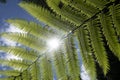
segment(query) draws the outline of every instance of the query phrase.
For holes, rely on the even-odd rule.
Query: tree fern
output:
[[[79,63],[78,58],[78,56],[76,51],[73,38],[71,38],[69,37],[66,41],[66,54],[67,60],[68,70],[68,74],[69,78],[67,79],[75,80],[73,79],[79,80],[80,74],[79,65],[78,61]]]
[[[55,76],[54,72],[56,72],[57,79],[64,80],[80,80],[80,74],[78,54],[77,54],[75,46],[74,41],[75,36],[77,36],[78,41],[82,58],[83,63],[91,79],[92,80],[96,80],[97,74],[96,63],[98,63],[103,70],[104,74],[108,74],[107,73],[109,69],[109,63],[107,58],[107,51],[108,53],[106,46],[110,46],[109,47],[110,49],[120,60],[120,46],[119,42],[120,30],[119,25],[120,27],[119,20],[119,4],[117,0],[45,0],[43,5],[36,4],[32,3],[27,3],[23,2],[18,5],[27,11],[27,12],[40,21],[44,22],[45,24],[49,26],[49,28],[43,27],[38,24],[35,22],[29,22],[25,20],[19,19],[10,19],[6,21],[24,31],[24,33],[6,33],[0,34],[0,36],[19,43],[22,44],[27,47],[26,49],[22,47],[0,46],[0,50],[12,54],[16,56],[21,57],[21,60],[14,60],[0,59],[0,64],[5,65],[6,65],[13,68],[13,74],[8,74],[11,72],[1,72],[0,74],[5,74],[9,77],[3,78],[1,79],[4,80],[53,80],[54,76]],[[50,51],[47,47],[47,42],[50,37],[59,37],[61,41],[64,41],[57,51],[54,51],[50,52]],[[14,71],[18,70],[19,72],[14,73]],[[55,68],[54,71],[51,69]],[[50,55],[54,54],[52,57]],[[107,45],[106,44],[107,41]]]
[[[18,76],[20,73],[20,71],[14,70],[0,70],[0,74],[2,75],[9,76]]]
[[[0,78],[0,80],[14,80],[14,77],[10,77],[12,78]]]
[[[116,28],[117,34],[119,37],[120,35],[120,22],[119,24],[120,16],[120,4],[116,5],[114,5],[110,6],[110,13],[112,16],[113,23],[115,28]]]
[[[90,45],[91,44],[89,40],[88,31],[82,28],[80,28],[77,32],[76,34],[79,42],[80,51],[82,58],[83,63],[87,72],[89,73],[91,80],[95,80],[96,78],[96,70],[95,66],[96,68],[95,64],[92,54],[92,49]]]
[[[59,15],[66,20],[71,21],[69,22],[76,24],[74,25],[79,25],[84,21],[85,21],[87,17],[82,14],[78,14],[81,12],[77,13],[76,14],[73,10],[72,12],[72,8],[70,7],[65,4],[64,4],[59,0],[47,0],[47,2],[51,9]],[[61,6],[60,7],[60,5],[61,5]]]
[[[29,70],[26,70],[22,72],[22,76],[21,74],[23,80],[30,80],[31,79],[31,75]]]
[[[107,52],[105,50],[104,45],[102,41],[102,37],[101,32],[99,27],[100,25],[99,26],[99,21],[95,20],[92,20],[86,24],[89,24],[87,25],[89,32],[90,30],[90,35],[91,43],[93,48],[94,54],[95,55],[98,62],[103,69],[104,73],[105,75],[109,69],[109,65],[107,57]]]
[[[62,0],[62,2],[73,7],[79,11],[83,12],[83,13],[89,17],[93,16],[94,14],[98,12],[98,10],[94,7],[85,3],[83,0],[73,0],[75,1],[69,0]]]
[[[67,75],[68,77],[67,72],[67,67],[66,63],[65,54],[63,50],[61,49],[57,51],[54,53],[54,63],[55,67],[58,80],[60,79],[65,80],[67,80]]]
[[[41,58],[40,62],[41,72],[41,79],[44,80],[48,80],[46,79],[51,80],[53,79],[52,65],[48,57],[47,56],[46,54],[45,56]]]
[[[21,80],[22,79],[21,76],[16,76],[18,77],[14,77],[14,80]]]
[[[41,80],[40,67],[38,62],[36,62],[31,66],[30,71],[32,79],[30,80]]]
[[[30,62],[27,62],[23,60],[24,61],[20,60],[16,60],[12,59],[10,60],[4,59],[0,59],[0,64],[4,65],[9,66],[17,70],[23,71],[23,70],[27,69],[27,68],[30,64]]]
[[[101,10],[104,8],[107,3],[107,1],[103,0],[86,0],[86,2],[100,9]]]
[[[1,34],[1,36],[9,39],[10,40],[18,42],[24,45],[37,50],[40,51],[38,50],[45,48],[42,46],[45,46],[45,42],[42,40],[32,35],[25,33],[19,33],[15,32],[17,33],[5,33]],[[34,43],[34,44],[33,45],[33,43]]]
[[[59,19],[59,16],[55,16],[55,14],[49,13],[51,12],[39,6],[33,5],[35,4],[22,3],[19,5],[23,8],[24,6],[24,9],[28,11],[29,13],[35,17],[40,21],[44,21],[43,22],[48,24],[50,26],[58,29],[64,31],[70,31],[68,30],[72,28],[72,25],[67,22],[65,22]]]
[[[7,52],[8,54],[12,54],[16,56],[18,56],[24,59],[32,61],[36,59],[37,58],[39,53],[37,51],[31,50],[27,51],[29,50],[18,47],[14,47],[10,46],[8,47],[4,46],[0,46],[0,50]]]
[[[106,15],[108,14],[102,14],[101,12],[100,17],[100,21],[103,28],[103,31],[106,38],[108,44],[110,48],[117,57],[120,58],[120,50],[119,52],[120,48],[120,43],[119,45],[118,39],[115,33],[115,30],[114,30],[111,18],[111,16]]]
[[[35,24],[37,23],[30,21],[32,22],[25,21],[27,20],[17,19],[9,19],[11,20],[7,20],[7,22],[15,26],[24,31],[33,35],[41,38],[42,39],[46,39],[50,36],[47,35],[51,35],[51,36],[55,35],[54,32],[50,31],[51,30],[46,29],[38,24]],[[47,38],[47,36],[48,36],[48,37]]]

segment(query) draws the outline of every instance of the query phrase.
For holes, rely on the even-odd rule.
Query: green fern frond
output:
[[[18,76],[20,73],[20,71],[14,70],[0,70],[0,74],[6,76]]]
[[[31,79],[31,75],[29,70],[26,70],[22,72],[22,76],[21,74],[23,80],[30,80]]]
[[[38,62],[36,62],[31,66],[30,70],[31,76],[32,79],[30,80],[41,80],[40,67]]]
[[[1,36],[13,41],[15,41],[29,47],[39,51],[45,48],[45,41],[42,40],[32,35],[25,33],[16,33],[18,32],[14,33],[10,32],[11,33],[5,33],[1,34]]]
[[[0,50],[4,51],[10,54],[12,54],[21,58],[21,60],[7,59],[0,59],[0,64],[3,65],[13,68],[13,70],[1,71],[0,70],[0,74],[8,76],[6,78],[2,78],[2,80],[53,80],[54,76],[56,76],[58,80],[80,80],[80,70],[79,57],[75,47],[79,48],[80,48],[80,52],[82,57],[83,64],[90,77],[91,80],[96,80],[96,79],[99,74],[99,72],[97,76],[96,63],[99,63],[100,67],[104,70],[103,71],[105,75],[108,71],[109,69],[109,62],[107,58],[107,52],[110,52],[106,50],[105,49],[108,45],[110,49],[120,60],[120,26],[119,20],[120,22],[120,4],[117,3],[118,0],[37,0],[45,3],[41,5],[37,5],[32,3],[27,3],[23,2],[19,4],[19,6],[26,10],[26,11],[38,20],[43,22],[50,27],[43,27],[38,24],[35,22],[28,22],[27,20],[17,19],[10,19],[6,21],[24,31],[23,33],[17,33],[19,32],[12,33],[12,32],[0,34],[3,37],[21,44],[25,47],[7,46],[0,46]],[[44,50],[48,47],[46,43],[49,38],[54,37],[61,37],[62,35],[62,40],[66,42],[64,44],[62,47],[60,44],[60,49],[58,49],[54,52],[55,53]],[[77,35],[78,44],[79,42],[79,47],[75,43],[75,38]],[[40,55],[42,51],[47,51],[44,55]],[[76,36],[72,34],[76,31]],[[52,58],[51,57],[52,54],[54,54]],[[104,37],[104,41],[102,40]],[[107,45],[106,45],[106,41],[107,41]],[[55,75],[53,74],[56,73]]]
[[[14,80],[22,80],[22,77],[20,76],[16,76],[18,77],[14,77]]]
[[[110,13],[112,16],[113,23],[115,28],[116,28],[117,35],[120,36],[120,4],[116,5],[111,5],[110,8]]]
[[[56,13],[62,17],[60,18],[62,18],[78,26],[79,25],[87,19],[87,17],[82,14],[76,13],[75,14],[75,10],[74,12],[71,7],[70,7],[65,4],[64,4],[59,0],[48,0],[46,1],[49,7]],[[61,6],[60,7],[60,5],[61,5]]]
[[[63,52],[63,50],[59,49],[61,50],[56,51],[54,55],[54,65],[55,67],[58,80],[67,80],[67,75],[68,77],[67,72],[67,66],[65,62],[66,62],[65,55]]]
[[[80,51],[82,58],[83,64],[85,67],[85,68],[89,75],[91,79],[92,80],[96,80],[97,75],[96,74],[96,69],[95,62],[92,55],[92,50],[91,52],[92,49],[90,45],[91,44],[89,40],[90,40],[88,35],[88,31],[82,28],[80,28],[76,33],[79,43]]]
[[[52,27],[59,32],[61,31],[65,32],[71,30],[71,29],[73,25],[72,25],[67,22],[61,20],[60,17],[56,16],[54,15],[56,14],[50,13],[51,12],[39,6],[37,6],[31,3],[32,4],[28,3],[20,3],[19,5],[28,12],[35,17],[40,21],[41,21]]]
[[[52,66],[51,62],[46,55],[44,56],[40,59],[41,75],[41,79],[44,80],[53,80],[53,77]]]
[[[31,50],[29,51],[25,49],[18,47],[14,47],[8,46],[10,47],[6,46],[8,47],[4,46],[0,46],[0,50],[7,52],[8,54],[12,54],[23,59],[34,61],[38,56],[40,54],[38,52]]]
[[[78,80],[79,80],[80,74],[80,70],[78,58],[78,55],[75,48],[74,39],[73,38],[75,37],[68,37],[67,41],[66,39],[66,45],[65,43],[66,47],[66,55],[67,59],[66,57],[67,61],[66,63],[68,66],[68,76],[69,76],[71,80],[75,80],[73,79]]]
[[[16,27],[17,27],[22,30],[35,36],[38,37],[45,39],[47,39],[51,34],[53,37],[54,33],[53,32],[43,27],[38,24],[37,24],[34,22],[28,22],[27,20],[17,19],[13,20],[15,19],[11,19],[7,20],[7,22],[15,26]]]
[[[94,14],[98,12],[98,10],[94,7],[85,3],[84,1],[80,0],[62,0],[62,2],[66,4],[71,6],[79,11],[83,12],[83,13],[89,17],[93,16]]]
[[[30,64],[29,62],[26,62],[22,60],[16,60],[12,59],[10,60],[4,59],[0,59],[0,64],[3,65],[11,67],[14,69],[21,71],[25,70]]]
[[[111,2],[115,2],[117,0],[110,0]]]
[[[103,9],[108,2],[109,1],[101,0],[86,0],[86,2],[100,9],[101,11]]]
[[[14,80],[14,77],[8,77],[6,78],[0,78],[0,80]]]
[[[87,23],[87,27],[90,33],[90,37],[92,46],[93,48],[94,54],[97,60],[97,61],[102,68],[105,75],[107,74],[105,73],[107,73],[109,69],[109,65],[107,55],[107,53],[105,49],[104,44],[102,41],[102,40],[101,36],[102,38],[101,32],[99,26],[100,26],[98,22],[100,21],[95,20],[91,20],[91,21]]]
[[[101,12],[100,17],[100,21],[103,28],[104,29],[102,29],[107,41],[108,45],[111,50],[119,59],[120,61],[120,45],[117,37],[115,33],[115,28],[114,30],[112,21],[111,17],[107,14],[102,14]]]

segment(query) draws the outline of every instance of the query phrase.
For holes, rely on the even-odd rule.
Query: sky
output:
[[[7,0],[7,3],[5,4],[0,3],[0,33],[5,32],[21,32],[21,30],[12,25],[11,25],[7,23],[6,22],[7,19],[20,18],[25,19],[29,21],[33,21],[39,23],[38,21],[24,10],[20,7],[19,8],[18,3],[21,1],[19,0]],[[10,41],[7,40],[3,38],[0,38],[0,45],[5,46],[9,45],[14,46],[21,46],[20,44]],[[84,66],[80,63],[81,65],[81,75],[83,80],[90,80],[88,75],[85,70]],[[17,57],[12,55],[6,55],[4,52],[0,51],[0,58],[5,58],[10,59],[14,58],[15,59],[21,59]],[[0,66],[0,70],[2,70],[11,69],[5,66]],[[40,22],[40,24],[44,25],[43,24],[43,23]],[[1,78],[1,74],[0,76]]]

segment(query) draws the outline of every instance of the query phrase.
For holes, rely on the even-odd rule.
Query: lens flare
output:
[[[60,40],[56,38],[55,38],[48,40],[47,44],[49,49],[50,50],[54,50],[58,49],[58,48],[60,44]]]

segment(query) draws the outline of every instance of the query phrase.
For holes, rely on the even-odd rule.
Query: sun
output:
[[[47,45],[49,50],[55,50],[59,48],[60,44],[60,40],[56,38],[53,38],[47,41]]]

